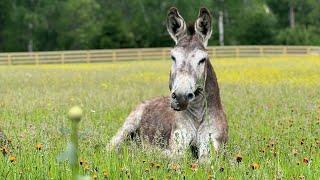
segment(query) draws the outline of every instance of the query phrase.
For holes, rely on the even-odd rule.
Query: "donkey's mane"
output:
[[[189,22],[187,26],[187,34],[191,36],[195,35],[195,31],[194,24],[196,23],[193,22]]]
[[[178,41],[177,46],[193,49],[197,47],[197,48],[204,49],[205,49],[202,42],[200,41],[198,36],[196,36],[196,33],[194,25],[195,23],[193,22],[191,22],[187,24],[187,36],[185,36]]]

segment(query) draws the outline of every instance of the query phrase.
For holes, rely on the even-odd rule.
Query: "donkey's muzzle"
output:
[[[171,95],[171,108],[172,108],[177,111],[179,111],[186,110],[188,106],[189,102],[190,101],[195,97],[194,93],[180,94],[173,92]]]

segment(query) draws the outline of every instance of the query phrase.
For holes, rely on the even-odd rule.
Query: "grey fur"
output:
[[[207,41],[210,37],[211,33],[211,17],[209,11],[201,7],[195,27],[195,34],[190,35],[186,35],[185,30],[169,29],[175,25],[167,24],[168,32],[176,42],[176,46],[172,49],[172,56],[176,56],[173,63],[170,74],[169,86],[171,93],[171,97],[162,97],[143,102],[128,117],[116,135],[113,137],[108,146],[110,149],[119,147],[122,142],[129,137],[128,135],[134,133],[138,133],[141,139],[144,139],[153,144],[159,145],[158,141],[154,141],[159,137],[163,140],[160,146],[164,148],[164,153],[171,157],[179,157],[191,146],[198,148],[198,157],[202,160],[207,161],[210,154],[210,143],[217,152],[221,145],[227,141],[228,137],[228,128],[226,116],[221,103],[219,89],[216,76],[205,49]],[[183,21],[179,24],[186,24],[177,9],[171,8],[168,14],[168,18],[176,18]],[[171,19],[166,23],[172,23]],[[171,16],[176,14],[176,17]]]

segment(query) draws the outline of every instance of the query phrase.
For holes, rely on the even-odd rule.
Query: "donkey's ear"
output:
[[[186,28],[186,24],[184,20],[180,14],[179,13],[177,8],[173,7],[172,6],[168,12],[166,26],[167,26],[167,30],[172,38],[176,43],[178,42],[180,38],[187,34]]]
[[[198,18],[195,23],[195,30],[198,35],[202,38],[204,46],[206,47],[209,39],[210,39],[212,32],[212,20],[211,15],[208,9],[203,7],[201,9],[200,7]]]

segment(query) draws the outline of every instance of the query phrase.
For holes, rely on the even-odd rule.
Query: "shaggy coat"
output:
[[[164,150],[164,154],[174,157],[181,155],[190,147],[194,147],[198,150],[196,156],[202,159],[208,159],[210,148],[211,143],[217,152],[220,146],[228,140],[228,127],[226,117],[221,103],[218,83],[215,73],[206,53],[205,48],[207,41],[211,35],[211,17],[209,13],[205,8],[201,8],[198,19],[193,27],[188,30],[182,18],[176,8],[171,8],[168,14],[167,25],[168,30],[173,39],[177,42],[172,54],[182,52],[182,55],[189,54],[180,60],[180,65],[174,65],[170,72],[169,87],[172,93],[170,97],[160,97],[150,100],[144,101],[128,116],[123,125],[111,140],[108,148],[118,148],[121,143],[131,135],[137,134],[142,141],[161,146]],[[197,63],[190,63],[197,60],[201,56],[205,57]],[[202,73],[197,72],[198,69],[204,68]],[[176,92],[182,88],[180,95]],[[174,62],[179,58],[173,57]]]

